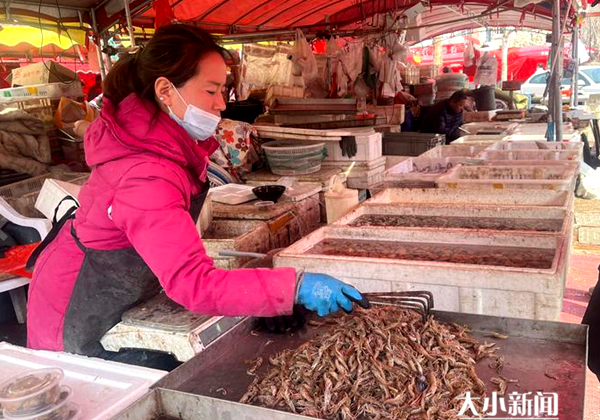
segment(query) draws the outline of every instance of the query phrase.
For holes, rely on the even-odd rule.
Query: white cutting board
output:
[[[91,358],[59,352],[32,350],[9,344],[5,342],[0,342],[0,381],[30,370],[48,368],[61,368],[64,373],[64,377],[60,384],[69,386],[73,392],[71,401],[79,406],[80,411],[79,420],[106,420],[111,419],[131,404],[149,392],[149,388],[168,373],[163,371],[106,361],[101,359]]]
[[[231,205],[236,205],[258,199],[251,190],[255,187],[251,186],[238,184],[228,184],[210,189],[211,201]]]

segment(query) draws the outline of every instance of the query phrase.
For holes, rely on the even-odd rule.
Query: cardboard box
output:
[[[49,60],[49,61],[37,63],[15,69],[12,72],[12,87],[44,84],[61,82],[64,83],[79,80],[75,72],[53,61]]]
[[[0,89],[0,102],[11,102],[29,99],[30,98],[48,98],[52,100],[58,100],[63,96],[75,99],[83,98],[83,94],[81,82],[78,79],[76,82],[71,84],[55,83],[36,85],[32,85],[25,87],[16,87],[4,89]]]

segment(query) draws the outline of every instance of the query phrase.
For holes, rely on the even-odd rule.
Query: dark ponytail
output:
[[[199,61],[208,53],[215,52],[222,54],[222,48],[216,44],[212,36],[202,29],[190,25],[174,24],[160,27],[145,47],[134,54],[129,54],[118,61],[108,74],[104,82],[104,96],[116,106],[128,96],[133,93],[157,106],[154,85],[158,77],[166,77],[178,88],[197,74]]]

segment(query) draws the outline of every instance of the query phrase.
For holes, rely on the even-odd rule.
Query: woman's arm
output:
[[[296,272],[291,268],[226,270],[215,268],[202,243],[195,225],[186,208],[184,195],[178,175],[156,163],[147,163],[132,169],[122,181],[116,192],[111,215],[115,224],[125,232],[130,242],[158,278],[168,296],[191,311],[206,314],[234,316],[247,315],[268,317],[290,314],[295,300]]]

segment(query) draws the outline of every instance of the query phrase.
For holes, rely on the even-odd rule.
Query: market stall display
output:
[[[321,322],[311,323],[299,331],[277,335],[269,334],[258,328],[253,319],[246,319],[220,340],[156,384],[153,392],[118,416],[114,420],[153,419],[156,414],[186,420],[203,413],[226,411],[251,420],[261,420],[267,418],[286,420],[303,419],[307,417],[293,413],[289,407],[270,409],[238,403],[254,380],[264,377],[273,366],[270,362],[280,351],[292,354],[317,336],[326,334],[328,325]],[[585,327],[580,325],[493,317],[434,311],[432,321],[469,327],[472,340],[500,347],[497,353],[505,359],[501,374],[490,368],[488,360],[475,364],[475,373],[485,385],[487,394],[499,390],[499,376],[506,378],[506,392],[526,392],[530,389],[556,392],[564,403],[559,406],[559,415],[567,413],[574,418],[583,419],[583,408],[585,372]],[[339,363],[341,370],[350,360],[343,353]],[[560,367],[550,368],[553,358],[564,361]],[[295,387],[290,376],[289,396],[294,395]],[[546,374],[560,375],[561,380],[550,379]],[[428,385],[429,397],[437,394]],[[352,322],[353,318],[349,317],[336,322]],[[258,367],[257,355],[263,359],[262,365]],[[390,403],[389,409],[402,409]],[[392,332],[393,340],[402,339]],[[337,375],[337,365],[330,370]],[[432,330],[425,335],[436,334]],[[417,374],[409,379],[417,379]]]

